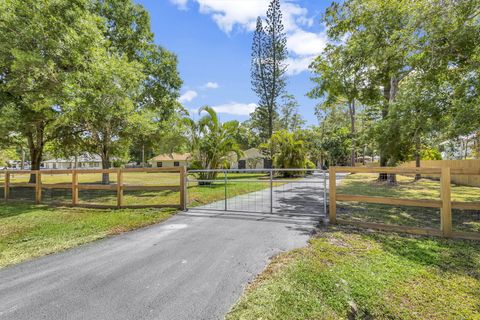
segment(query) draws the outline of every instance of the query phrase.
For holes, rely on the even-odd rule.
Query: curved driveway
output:
[[[0,270],[0,319],[89,319],[221,319],[240,296],[244,287],[267,265],[269,258],[281,252],[304,246],[318,223],[320,216],[316,214],[289,212],[270,214],[210,211],[201,209],[175,215],[166,222],[85,245],[66,251]],[[295,196],[301,199],[303,190],[299,190]]]

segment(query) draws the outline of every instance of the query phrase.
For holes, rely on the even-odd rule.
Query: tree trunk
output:
[[[22,145],[21,150],[21,155],[22,153],[21,162],[22,160],[21,165],[21,170],[24,170],[25,158],[25,151]]]
[[[388,115],[391,104],[395,102],[398,89],[398,84],[399,82],[397,76],[393,76],[389,79],[388,84],[384,88],[384,93],[385,103],[382,110],[382,119],[385,119]],[[390,174],[380,173],[378,180],[381,181],[386,181],[393,185],[397,183],[396,174]],[[382,149],[380,153],[381,160],[380,162],[380,166],[385,166],[389,164],[389,163],[393,159],[389,159],[385,149],[381,148]]]
[[[142,143],[142,160],[141,167],[145,167],[145,145],[146,144]]]
[[[421,149],[420,138],[417,136],[415,139],[415,165],[418,169],[420,167],[421,153]],[[421,174],[417,173],[415,176],[415,181],[417,181],[421,179]]]
[[[43,154],[44,143],[43,134],[44,128],[41,123],[36,125],[35,129],[35,133],[31,132],[27,133],[27,141],[29,149],[31,164],[31,170],[40,170],[40,167]],[[36,183],[36,177],[35,173],[30,175],[29,183]]]
[[[381,112],[382,118],[382,119],[386,119],[388,115],[391,89],[391,83],[390,81],[386,81],[386,82],[383,89],[383,93],[384,101]],[[385,146],[380,145],[379,148],[380,163],[380,167],[384,167],[387,166],[388,160],[385,148]],[[387,181],[388,177],[389,176],[385,173],[380,173],[378,179],[380,181]]]
[[[465,146],[464,159],[466,160],[468,156],[468,144],[469,140],[467,137],[465,140]]]
[[[366,156],[366,145],[364,145],[363,151],[362,162],[365,167],[366,164],[366,158],[365,160]],[[373,159],[372,160],[373,162]]]
[[[30,149],[31,165],[31,170],[40,170],[41,160],[42,160],[43,148],[34,147]],[[36,183],[36,177],[35,173],[30,175],[29,183]]]
[[[111,165],[110,158],[108,152],[104,150],[101,155],[102,163],[102,169],[110,169]],[[110,184],[109,173],[102,173],[102,184],[106,185]]]
[[[475,148],[476,152],[476,159],[480,159],[480,132],[479,130],[476,134],[476,150]]]
[[[387,160],[385,156],[383,155],[382,157],[382,152],[381,150],[380,157],[380,167],[386,167],[387,165]],[[380,173],[378,179],[380,181],[387,181],[388,177],[389,176],[385,173]]]
[[[354,167],[355,165],[356,148],[355,131],[356,131],[355,126],[355,102],[354,100],[350,102],[349,103],[349,111],[351,126],[350,130],[352,139],[351,161],[351,166]]]

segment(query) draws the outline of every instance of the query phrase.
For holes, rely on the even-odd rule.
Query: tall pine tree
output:
[[[253,39],[252,52],[251,73],[252,87],[259,99],[259,105],[252,115],[253,125],[259,130],[262,140],[266,141],[272,136],[278,117],[278,99],[284,92],[286,82],[285,80],[287,52],[286,45],[286,37],[282,20],[282,16],[279,0],[272,0],[267,12],[266,24],[264,28],[260,16],[257,20],[257,24]]]

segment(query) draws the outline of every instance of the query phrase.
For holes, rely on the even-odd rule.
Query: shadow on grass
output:
[[[42,206],[31,204],[23,204],[14,202],[12,203],[1,203],[0,206],[0,219],[2,219],[21,215],[30,213],[34,211],[38,211],[40,207],[43,210],[50,210],[48,209],[55,210],[52,208],[50,208],[46,205],[40,205]]]
[[[433,208],[414,207],[408,206],[399,206],[378,204],[374,204],[351,202],[337,202],[337,214],[339,218],[352,221],[379,223],[405,226],[440,229],[440,210]],[[452,215],[452,221],[454,230],[472,232],[480,232],[480,213],[476,211],[462,210],[453,210]]]
[[[416,263],[437,268],[444,272],[452,272],[464,275],[468,275],[480,280],[480,249],[480,243],[476,242],[478,244],[477,251],[473,245],[474,241],[435,239],[424,240],[420,242],[418,238],[406,238],[392,237],[381,235],[369,236],[382,245],[383,249],[392,254],[400,256]]]
[[[377,231],[367,231],[353,227],[343,226],[337,226],[324,231],[326,233],[331,233],[339,231],[357,234],[368,240],[371,240],[380,245],[383,250],[393,255],[427,267],[432,267],[444,272],[455,273],[461,275],[468,275],[480,281],[480,241],[448,239],[436,237],[410,235]]]
[[[338,217],[346,220],[387,224],[417,227],[440,228],[440,209],[403,206],[399,206],[378,204],[374,204],[351,202],[337,202],[337,211]]]

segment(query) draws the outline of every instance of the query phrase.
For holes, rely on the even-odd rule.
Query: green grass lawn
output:
[[[104,210],[94,209],[39,206],[20,204],[0,204],[0,267],[18,263],[36,257],[67,249],[88,242],[162,221],[170,217],[177,210],[171,209],[136,209]]]
[[[440,228],[440,209],[403,206],[396,206],[350,202],[337,202],[337,213],[339,218],[355,221],[394,224],[408,226]],[[440,185],[439,181],[427,179],[416,181],[412,177],[397,175],[398,185],[392,186],[385,183],[377,182],[378,174],[353,174],[346,177],[337,188],[337,194],[346,194],[376,196],[410,199],[421,199],[440,200]],[[480,232],[480,212],[473,210],[460,210],[452,209],[453,226],[454,230]],[[465,202],[480,201],[480,188],[475,187],[452,185],[452,200]]]
[[[227,320],[242,319],[395,319],[480,319],[480,242],[406,236],[395,234],[363,232],[345,228],[339,228],[329,232],[322,232],[310,241],[309,246],[283,254],[275,258],[266,270],[247,288],[246,293],[227,316]]]

